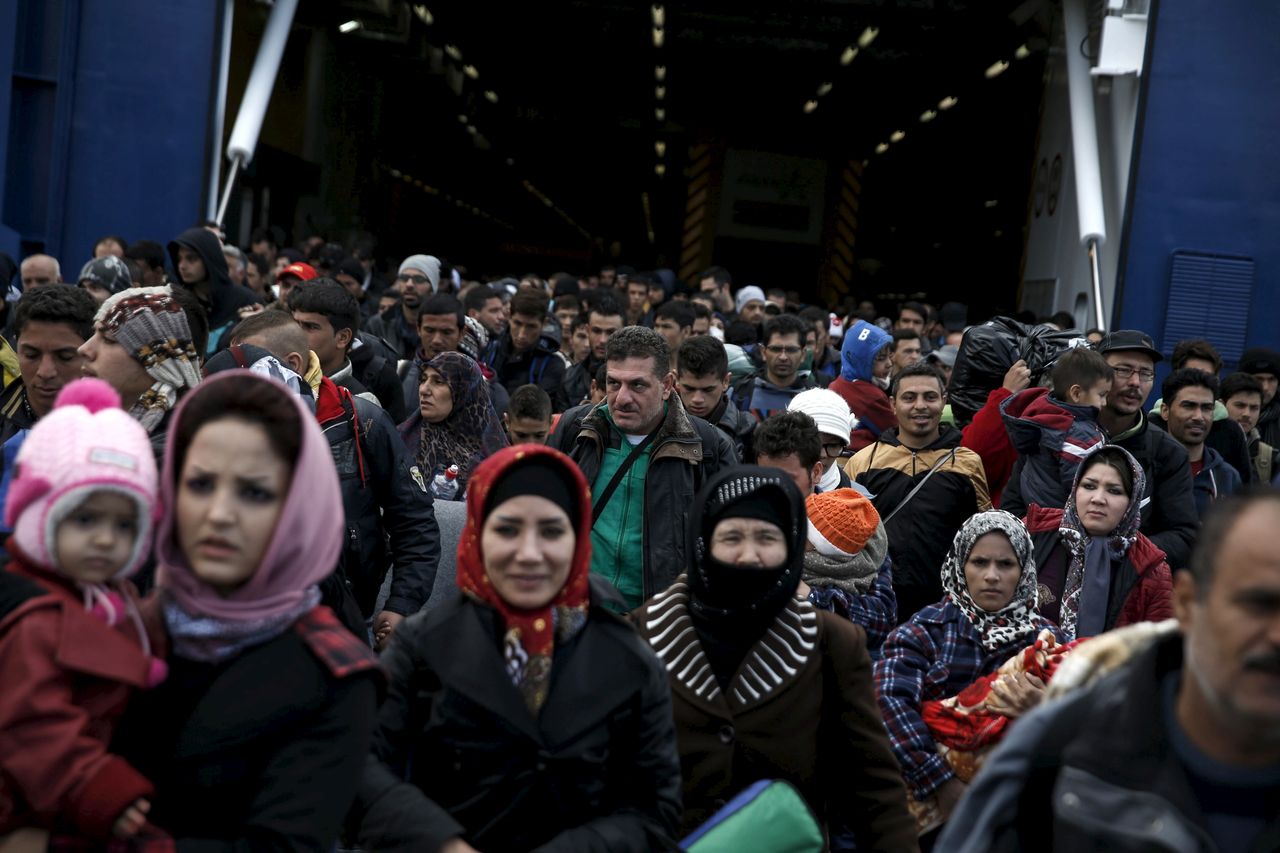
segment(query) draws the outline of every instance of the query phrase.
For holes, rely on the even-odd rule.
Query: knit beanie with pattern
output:
[[[130,412],[150,434],[177,402],[179,392],[195,387],[200,381],[197,356],[186,314],[168,286],[130,289],[114,295],[101,305],[95,317],[95,328],[118,343],[138,362],[154,380],[152,385],[131,408]]]

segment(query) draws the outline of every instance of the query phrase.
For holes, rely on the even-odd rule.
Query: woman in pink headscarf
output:
[[[118,742],[121,750],[156,785],[148,820],[178,840],[211,849],[330,849],[351,801],[369,743],[381,679],[373,653],[319,603],[318,583],[335,569],[345,527],[338,479],[325,438],[298,396],[268,378],[240,370],[211,378],[191,391],[177,410],[169,432],[160,489],[165,512],[156,537],[157,589],[148,604],[163,622],[170,644],[167,681],[128,711]]]

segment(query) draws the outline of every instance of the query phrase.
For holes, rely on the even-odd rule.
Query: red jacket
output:
[[[883,431],[897,425],[897,420],[885,392],[875,383],[861,380],[852,382],[838,376],[827,388],[840,395],[847,403],[851,412],[859,421],[859,426],[852,431],[849,448],[854,453],[874,443]]]
[[[1145,536],[1140,533],[1127,552],[1119,582],[1127,592],[1115,618],[1108,617],[1106,630],[1144,621],[1160,621],[1173,617],[1171,572],[1164,553]],[[1062,508],[1043,508],[1033,504],[1028,509],[1028,514],[1024,522],[1033,540],[1035,558],[1038,565],[1054,547],[1062,547],[1058,531],[1064,512]],[[1115,611],[1114,607],[1109,603],[1108,611]]]
[[[0,768],[0,837],[21,827],[58,828],[95,839],[109,840],[115,820],[138,799],[153,796],[152,784],[124,760],[108,752],[108,745],[131,692],[147,687],[153,661],[143,651],[135,626],[128,618],[113,628],[85,610],[79,591],[63,579],[23,562],[11,541],[9,572],[37,583],[47,593],[28,597],[0,617]]]
[[[1012,394],[1005,387],[998,387],[989,393],[986,403],[975,415],[971,423],[963,428],[961,445],[977,453],[982,460],[993,507],[1000,507],[1002,493],[1010,477],[1018,457],[1002,418],[1000,404]]]

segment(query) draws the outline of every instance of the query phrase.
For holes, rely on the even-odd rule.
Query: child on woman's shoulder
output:
[[[1051,388],[1028,388],[1011,396],[1001,403],[1001,412],[1011,441],[1023,460],[1019,484],[1022,499],[1028,504],[1059,508],[1064,506],[1079,466],[1084,457],[1106,442],[1107,436],[1098,423],[1098,417],[1112,386],[1114,372],[1103,356],[1090,349],[1081,347],[1069,350],[1057,359],[1051,371]]]

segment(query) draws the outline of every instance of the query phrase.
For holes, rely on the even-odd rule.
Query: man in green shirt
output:
[[[547,443],[572,456],[591,485],[594,517],[592,571],[616,585],[630,609],[670,585],[686,568],[686,518],[696,493],[704,481],[721,469],[738,463],[732,443],[719,429],[687,413],[676,395],[667,342],[654,330],[635,326],[622,329],[609,339],[606,349],[606,398],[603,403],[578,406],[565,412]]]

